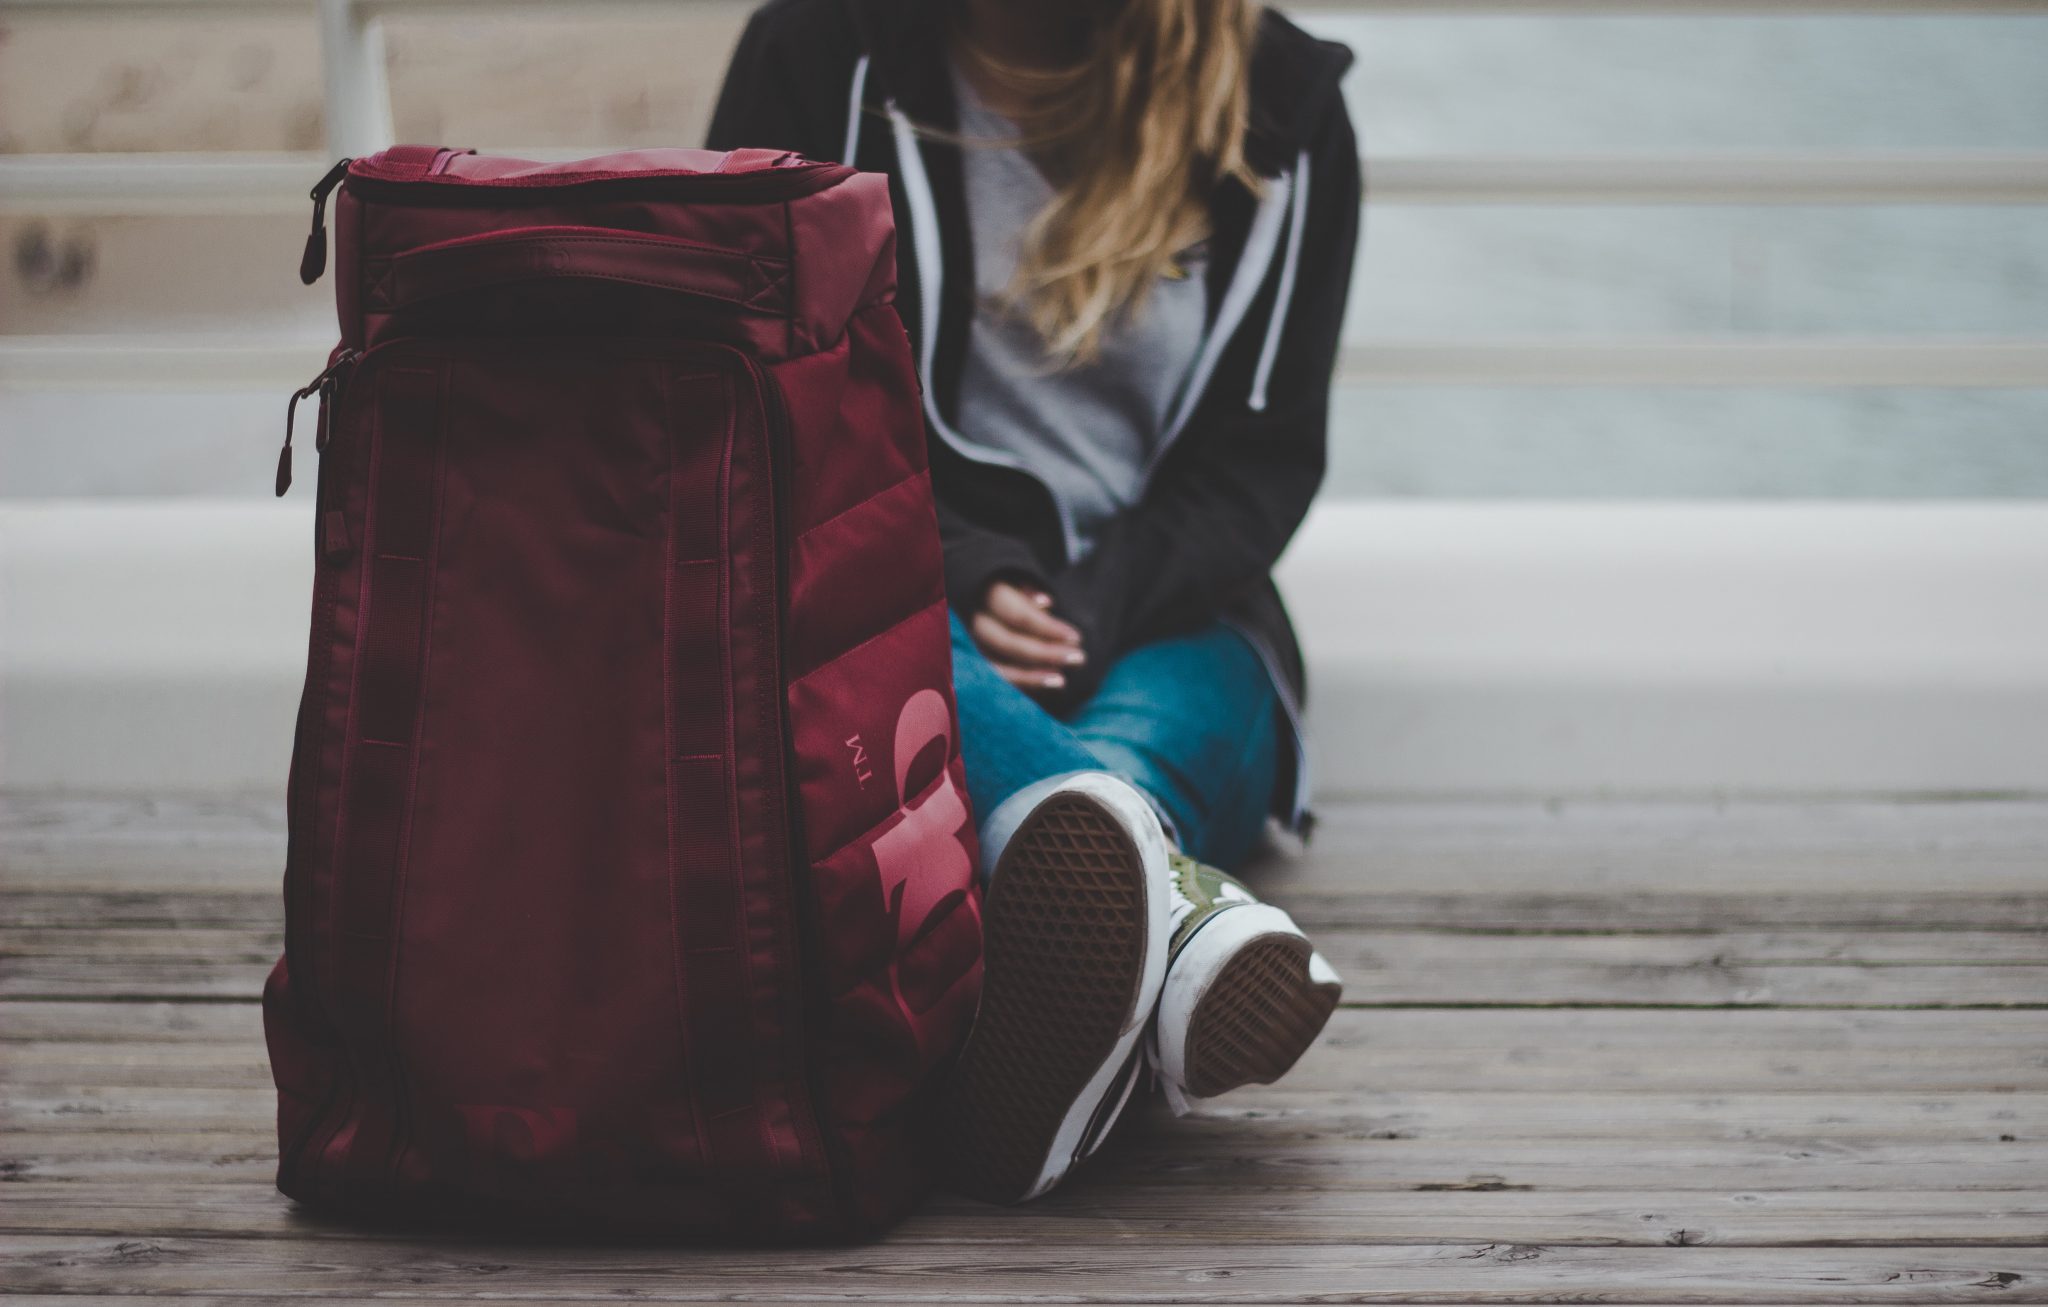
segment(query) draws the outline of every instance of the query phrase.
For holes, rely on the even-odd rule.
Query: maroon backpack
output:
[[[770,151],[646,150],[557,165],[406,146],[340,165],[317,187],[304,279],[324,266],[323,203],[335,186],[339,347],[304,397],[319,396],[316,556],[309,662],[290,775],[285,952],[263,994],[268,1043],[279,1096],[280,1189],[311,1206],[385,1219],[444,1217],[712,1237],[839,1238],[872,1233],[902,1214],[923,1188],[927,1100],[978,999],[981,947],[973,839],[958,753],[940,558],[913,364],[894,306],[894,236],[885,179]]]

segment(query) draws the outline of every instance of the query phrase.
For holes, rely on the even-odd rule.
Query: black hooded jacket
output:
[[[957,127],[941,0],[772,0],[753,15],[740,39],[708,133],[711,148],[776,147],[888,174],[899,223],[899,308],[920,363],[950,602],[962,614],[974,612],[994,579],[1034,582],[1054,595],[1056,612],[1081,629],[1090,662],[1068,676],[1068,701],[1090,695],[1110,662],[1137,645],[1225,620],[1258,650],[1286,711],[1286,759],[1276,810],[1299,828],[1307,782],[1299,716],[1305,687],[1301,655],[1270,572],[1306,512],[1324,474],[1330,390],[1358,230],[1361,181],[1357,147],[1338,85],[1352,58],[1344,46],[1313,38],[1273,11],[1262,13],[1252,64],[1249,159],[1263,181],[1258,193],[1227,180],[1212,195],[1207,328],[1184,403],[1162,440],[1138,502],[1103,526],[1094,549],[1076,560],[1069,512],[1042,480],[952,426],[973,306],[973,258],[959,148],[912,129]]]

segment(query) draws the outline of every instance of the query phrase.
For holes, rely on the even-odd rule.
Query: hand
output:
[[[1066,685],[1063,670],[1086,662],[1079,630],[1049,613],[1052,598],[1041,590],[998,580],[989,586],[981,609],[969,621],[969,630],[979,648],[1006,681],[1028,691],[1054,691]]]

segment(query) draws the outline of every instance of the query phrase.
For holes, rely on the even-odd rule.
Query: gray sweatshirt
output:
[[[1137,313],[1119,314],[1106,327],[1097,358],[1060,368],[1028,321],[1001,299],[1016,272],[1022,231],[1053,195],[1050,185],[1034,163],[1012,144],[1018,135],[1014,124],[990,110],[955,69],[968,217],[974,249],[977,304],[960,380],[957,431],[966,439],[1012,456],[1036,472],[1071,509],[1083,549],[1091,549],[1102,525],[1137,500],[1151,459],[1200,348],[1206,313],[1203,254],[1199,247],[1182,257],[1183,276],[1159,280]]]

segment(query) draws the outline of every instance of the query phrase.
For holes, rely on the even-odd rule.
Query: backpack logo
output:
[[[898,945],[909,943],[939,900],[971,884],[974,870],[967,849],[956,835],[969,818],[966,802],[954,783],[950,763],[954,753],[950,710],[944,695],[931,688],[914,693],[899,712],[894,741],[895,783],[902,820],[878,837],[872,847],[886,900],[898,913]],[[913,807],[906,789],[910,764],[933,741],[943,742],[943,760],[937,784]]]
[[[973,892],[976,864],[960,834],[967,821],[967,801],[952,781],[952,711],[938,690],[917,690],[902,707],[895,731],[895,779],[900,819],[873,842],[874,869],[881,877],[884,904],[895,923],[897,947],[889,965],[889,993],[922,1053],[931,1057],[945,1048],[970,1009],[977,986],[967,982],[982,974],[978,950],[964,972],[942,964],[936,972],[930,948],[948,934],[948,924],[931,918],[968,912],[978,933],[982,907]],[[942,744],[937,780],[913,806],[908,766],[935,742]]]
[[[860,734],[856,733],[843,742],[852,753],[851,764],[858,786],[864,788],[868,780],[872,778],[872,771],[867,752],[862,742]]]

